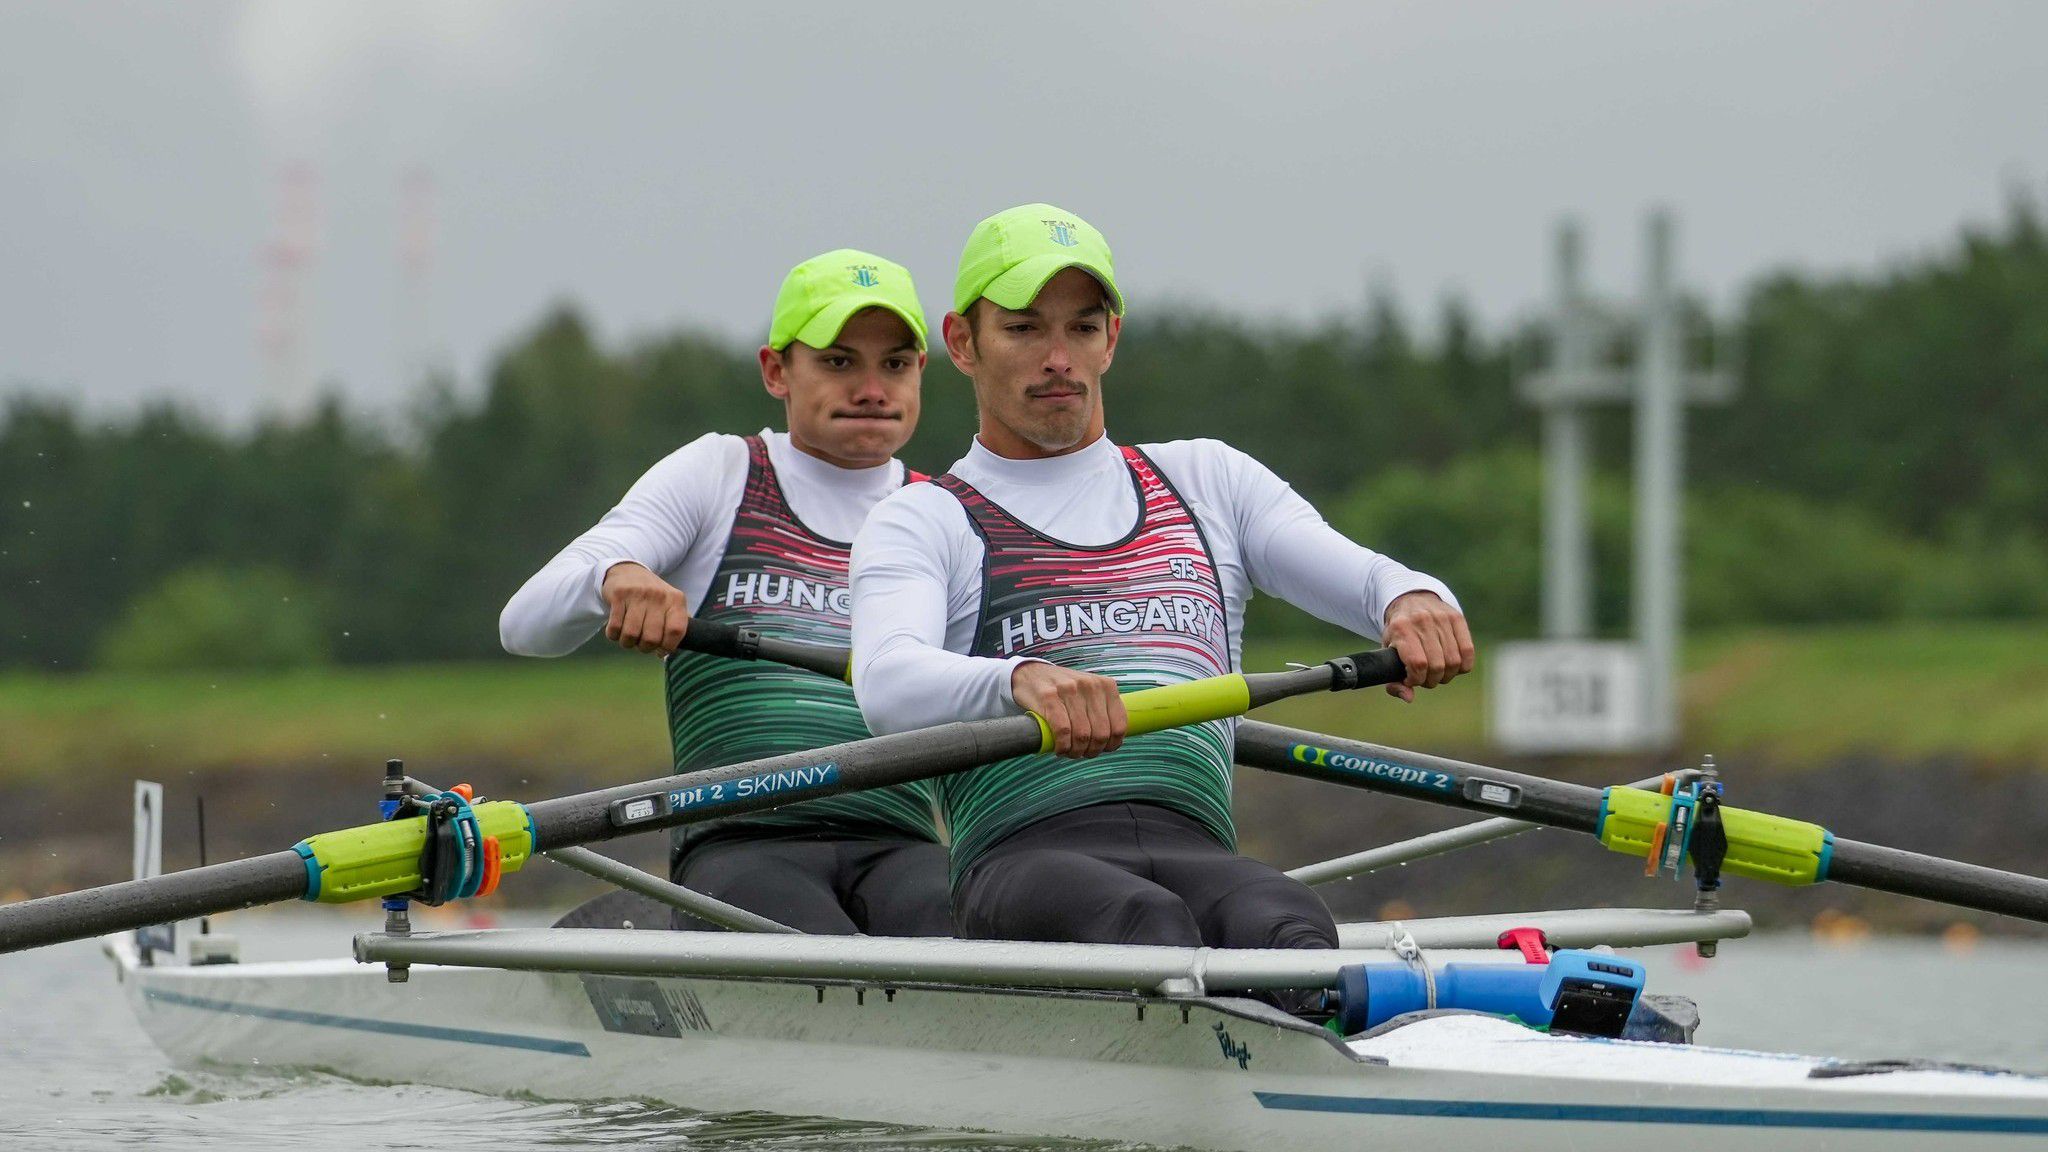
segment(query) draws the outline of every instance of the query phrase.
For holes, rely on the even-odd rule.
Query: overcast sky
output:
[[[406,395],[409,350],[431,346],[472,388],[488,357],[555,300],[577,301],[613,342],[687,321],[758,340],[781,272],[806,255],[840,245],[870,248],[911,266],[933,319],[946,309],[954,256],[975,219],[1014,203],[1048,199],[1093,221],[1112,241],[1125,290],[1139,302],[1188,298],[1263,316],[1308,319],[1360,305],[1369,281],[1386,281],[1416,313],[1461,293],[1495,324],[1533,307],[1546,291],[1551,227],[1568,212],[1590,227],[1595,280],[1616,293],[1636,284],[1642,211],[1660,201],[1679,210],[1684,277],[1723,306],[1764,269],[1864,270],[1933,249],[1964,223],[1997,220],[2010,184],[2048,187],[2048,3],[1979,3],[1123,4],[834,4],[112,3],[0,0],[0,387],[62,391],[106,411],[169,392],[231,419],[259,405],[270,377],[257,347],[267,244],[280,234],[285,167],[310,165],[318,238],[304,283],[305,364],[364,405],[388,408]],[[400,271],[406,173],[430,172],[431,265],[424,297],[408,293]]]

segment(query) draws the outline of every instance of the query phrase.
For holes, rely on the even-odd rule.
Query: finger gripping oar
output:
[[[536,852],[773,808],[796,801],[917,781],[1051,748],[1050,732],[1039,716],[1029,714],[960,722],[524,805],[505,800],[474,805],[481,833],[498,840],[502,873],[516,872]],[[410,892],[421,884],[419,859],[427,844],[426,820],[416,816],[311,836],[289,851],[0,906],[0,953],[292,899],[342,902]],[[1283,672],[1225,676],[1147,689],[1124,696],[1132,735],[1240,715],[1251,707],[1307,692],[1361,687],[1400,676],[1398,666],[1373,653]]]

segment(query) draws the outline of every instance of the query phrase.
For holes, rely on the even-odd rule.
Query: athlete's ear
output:
[[[1121,329],[1121,317],[1113,312],[1108,312],[1105,330],[1107,339],[1106,341],[1105,356],[1102,367],[1105,372],[1113,361]]]
[[[757,351],[764,389],[773,398],[785,401],[789,398],[789,385],[787,379],[787,369],[786,352],[779,352],[765,344]]]
[[[977,359],[974,335],[971,322],[959,312],[950,312],[943,318],[942,331],[947,351],[955,366],[965,375],[973,376]]]

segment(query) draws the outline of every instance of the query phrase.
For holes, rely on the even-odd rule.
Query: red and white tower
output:
[[[274,233],[259,249],[261,279],[257,341],[264,375],[262,405],[266,417],[298,419],[310,411],[314,401],[314,384],[308,335],[308,283],[316,255],[319,222],[317,212],[317,176],[311,164],[296,162],[286,165],[280,175],[280,195]]]

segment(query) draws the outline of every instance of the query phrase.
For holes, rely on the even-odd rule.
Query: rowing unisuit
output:
[[[983,594],[971,656],[1038,659],[1105,675],[1132,689],[1217,676],[1232,670],[1223,590],[1200,529],[1186,506],[1139,449],[1123,449],[1140,507],[1132,531],[1099,548],[1068,543],[1033,530],[956,474],[936,482],[959,501],[983,547]],[[1031,755],[959,774],[943,781],[956,876],[994,844],[1047,817],[1082,807],[1124,801],[1156,804],[1187,816],[1227,847],[1236,847],[1230,812],[1230,726],[1225,720],[1164,731],[1112,753],[1084,761]]]
[[[850,543],[814,532],[791,509],[762,434],[745,438],[748,455],[744,486],[720,561],[691,617],[740,625],[772,637],[828,645],[845,645],[849,634],[850,598],[847,577]],[[683,649],[666,660],[666,698],[677,771],[688,771],[826,746],[869,736],[848,685],[766,662],[741,663]],[[684,828],[692,839],[754,834],[767,829],[831,831],[844,838],[938,840],[931,786],[919,783],[814,800],[750,816]],[[906,481],[923,479],[907,472]]]
[[[599,523],[574,541],[514,595],[501,616],[501,636],[508,651],[533,655],[564,655],[588,639],[607,617],[597,590],[604,571],[624,559],[640,562],[689,594],[694,617],[744,624],[779,637],[844,644],[848,636],[847,543],[874,504],[913,476],[899,462],[864,470],[840,469],[792,448],[785,433],[764,430],[752,437],[708,433],[655,464]],[[674,838],[670,871],[675,882],[809,931],[854,930],[839,895],[846,872],[873,873],[860,911],[892,929],[883,935],[941,935],[949,932],[944,893],[945,850],[937,842],[931,786],[917,784],[826,799],[684,829]],[[676,770],[684,771],[867,737],[849,687],[810,673],[766,663],[729,661],[684,650],[666,660],[665,690]],[[830,899],[797,899],[798,891],[818,892],[801,874],[827,876]]]
[[[567,653],[602,626],[608,639],[639,653],[667,652],[666,693],[675,768],[685,772],[861,739],[868,735],[848,687],[834,679],[772,665],[679,651],[692,620],[749,627],[776,639],[841,646],[849,641],[849,542],[873,505],[912,477],[895,457],[916,426],[928,330],[907,270],[870,253],[842,248],[807,260],[788,272],[776,297],[767,341],[758,352],[762,388],[783,406],[789,432],[702,437],[653,467],[612,511],[528,582],[506,607],[500,627],[508,650],[543,655]],[[929,786],[922,783],[819,800],[680,830],[672,841],[671,874],[681,885],[803,931],[908,936],[949,934],[945,868]],[[584,906],[564,921],[575,926],[616,926],[623,910],[645,918],[647,909]]]
[[[886,732],[1015,712],[1008,685],[1013,667],[1034,657],[1103,672],[1136,687],[1237,669],[1244,608],[1255,587],[1289,600],[1334,624],[1376,637],[1388,603],[1413,590],[1451,595],[1441,582],[1346,540],[1282,480],[1250,457],[1216,440],[1179,441],[1124,450],[1105,437],[1073,454],[1041,460],[1008,460],[976,442],[942,482],[906,487],[875,508],[855,545],[854,563],[855,688],[871,729]],[[1233,855],[1229,725],[1221,723],[1132,739],[1119,751],[1085,761],[1027,758],[966,773],[945,782],[958,928],[966,936],[1266,947],[1335,942],[1333,923],[1314,894],[1263,864]]]
[[[1336,925],[1315,893],[1267,864],[1238,855],[1230,795],[1233,727],[1225,722],[1130,737],[1122,693],[1236,671],[1244,606],[1257,586],[1366,637],[1388,630],[1408,679],[1396,693],[1435,686],[1471,666],[1462,618],[1443,585],[1342,537],[1270,470],[1215,439],[1118,448],[1105,431],[1104,377],[1113,362],[1124,309],[1107,240],[1084,220],[1052,204],[1026,204],[980,221],[962,250],[945,331],[947,354],[974,381],[978,431],[970,450],[936,483],[910,486],[879,504],[854,544],[854,689],[871,728],[880,733],[1028,709],[1038,712],[1055,756],[1031,756],[968,771],[941,784],[951,836],[954,925],[966,937],[1231,947],[1335,947]]]

